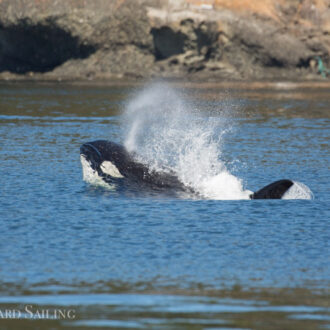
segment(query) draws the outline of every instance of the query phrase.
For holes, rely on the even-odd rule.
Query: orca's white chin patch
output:
[[[92,184],[99,183],[99,181],[103,181],[101,177],[98,175],[97,171],[93,169],[90,163],[86,158],[85,156],[81,154],[80,156],[81,166],[82,164],[83,179],[84,181]]]
[[[103,161],[100,167],[103,173],[112,176],[110,177],[119,178],[124,178],[124,176],[120,173],[118,169],[112,162],[108,161]]]
[[[82,153],[80,156],[81,165],[82,163],[83,179],[84,181],[94,186],[100,186],[110,190],[114,190],[116,188],[115,185],[113,185],[104,181],[102,177],[99,176],[97,171],[93,169],[90,163]]]

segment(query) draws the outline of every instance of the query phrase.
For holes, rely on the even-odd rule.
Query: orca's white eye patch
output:
[[[118,178],[123,178],[122,174],[120,173],[118,169],[112,162],[108,161],[103,161],[100,167],[103,173],[104,173],[111,176],[111,177]]]

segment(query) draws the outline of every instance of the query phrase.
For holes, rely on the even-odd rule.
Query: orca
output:
[[[187,189],[180,181],[175,174],[167,171],[165,172],[155,171],[149,168],[145,165],[134,160],[134,154],[130,154],[124,147],[116,143],[104,140],[99,140],[83,144],[80,148],[81,162],[87,161],[92,170],[107,183],[112,183],[115,179],[122,178],[126,178],[133,182],[146,185],[154,189],[170,189],[182,191],[187,191]]]
[[[153,189],[171,189],[179,191],[194,192],[191,188],[184,185],[174,173],[166,171],[155,171],[140,163],[135,160],[134,154],[128,152],[125,147],[113,142],[105,140],[99,140],[91,142],[87,142],[80,147],[80,156],[83,167],[83,171],[86,171],[85,161],[92,171],[100,177],[107,183],[111,183],[117,179],[126,178],[133,182],[151,187]],[[290,180],[284,179],[272,183],[251,194],[249,199],[281,199],[294,183]]]

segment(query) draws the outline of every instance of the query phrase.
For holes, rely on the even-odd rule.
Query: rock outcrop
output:
[[[296,0],[288,2],[279,0],[257,0],[252,2],[245,0],[184,1],[110,0],[97,0],[93,1],[77,0],[0,0],[0,79],[49,79],[54,80],[133,78],[160,76],[165,77],[189,77],[199,79],[316,79],[327,75],[326,67],[330,65],[330,2],[325,0]],[[320,72],[320,60],[325,72]]]

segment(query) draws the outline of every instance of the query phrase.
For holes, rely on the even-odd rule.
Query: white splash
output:
[[[252,191],[244,190],[242,181],[230,173],[221,159],[221,146],[223,142],[223,136],[233,127],[225,116],[207,117],[190,105],[175,91],[165,84],[158,83],[145,89],[134,97],[128,104],[123,116],[126,129],[125,147],[131,152],[136,152],[139,161],[146,163],[155,170],[173,171],[185,185],[190,187],[202,197],[210,199],[248,199]]]
[[[294,184],[290,187],[288,191],[283,195],[282,199],[305,199],[309,200],[314,198],[312,191],[304,184],[300,182],[293,181]]]

